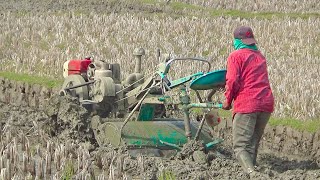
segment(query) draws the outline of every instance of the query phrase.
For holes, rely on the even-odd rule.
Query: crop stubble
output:
[[[319,117],[320,111],[320,94],[318,90],[320,82],[319,74],[320,64],[320,29],[320,18],[303,19],[281,18],[275,18],[271,20],[245,19],[226,17],[211,18],[207,17],[174,17],[125,13],[97,14],[93,12],[81,14],[73,11],[62,13],[34,13],[22,15],[7,12],[2,14],[0,20],[1,25],[0,46],[1,70],[27,73],[62,78],[62,64],[67,60],[92,56],[97,59],[120,63],[123,77],[133,71],[133,58],[132,53],[135,47],[144,47],[147,51],[143,66],[146,74],[156,70],[157,60],[155,54],[156,49],[160,48],[164,53],[172,52],[179,56],[199,56],[208,58],[213,63],[213,69],[225,68],[227,56],[232,50],[232,31],[236,26],[245,24],[253,27],[259,48],[263,51],[268,60],[270,78],[273,90],[276,97],[276,109],[274,115],[280,117],[290,116],[300,119],[314,119]],[[173,72],[178,75],[187,74],[193,67],[186,65],[183,72],[179,71]]]

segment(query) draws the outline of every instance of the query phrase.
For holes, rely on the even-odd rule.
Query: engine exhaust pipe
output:
[[[135,56],[136,60],[135,69],[135,73],[141,73],[141,72],[142,56],[145,55],[145,50],[142,48],[136,48],[134,51],[133,55]]]

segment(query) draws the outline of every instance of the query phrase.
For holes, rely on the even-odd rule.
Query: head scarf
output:
[[[246,48],[254,50],[258,50],[257,46],[255,45],[257,44],[248,45],[244,44],[241,40],[242,39],[236,39],[235,37],[233,45],[235,49],[236,50],[237,50],[241,49]]]

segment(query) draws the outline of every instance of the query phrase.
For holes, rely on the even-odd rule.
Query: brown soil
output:
[[[8,167],[6,162],[12,162],[10,178],[14,176],[17,178],[26,177],[52,177],[57,176],[61,178],[67,177],[68,168],[72,170],[73,177],[78,178],[87,176],[91,176],[96,178],[109,177],[119,178],[126,177],[146,179],[157,179],[165,176],[180,179],[249,179],[250,177],[243,173],[241,168],[232,155],[230,136],[225,136],[226,141],[214,151],[204,154],[202,150],[201,144],[193,143],[187,145],[177,155],[170,158],[149,157],[143,155],[131,156],[125,147],[117,148],[109,147],[98,147],[95,142],[90,131],[89,122],[92,116],[83,108],[82,108],[74,98],[53,96],[46,107],[44,111],[35,110],[31,108],[20,106],[18,107],[6,104],[0,103],[0,126],[1,130],[0,153],[0,162],[4,162],[1,166],[4,175]],[[258,157],[259,167],[259,172],[253,175],[251,175],[251,179],[316,179],[320,178],[320,171],[319,167],[315,161],[306,157],[292,157],[280,155],[275,152],[265,152],[261,148],[261,153]],[[24,171],[18,171],[22,169],[27,169]]]

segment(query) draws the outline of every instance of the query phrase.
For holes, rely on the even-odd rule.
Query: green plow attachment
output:
[[[188,140],[185,134],[184,124],[184,120],[160,120],[156,121],[131,121],[127,123],[124,127],[120,133],[120,129],[124,122],[108,122],[101,124],[95,132],[99,145],[105,145],[110,142],[115,147],[123,145],[126,145],[130,148],[142,148],[153,147],[159,149],[175,149],[179,150],[182,146],[188,142]],[[204,144],[210,144],[206,147],[213,147],[217,144],[221,143],[223,141],[220,139],[214,139],[211,137],[209,128],[203,127],[199,137],[199,140],[203,141]],[[197,122],[190,122],[193,139],[198,129],[199,123]]]

